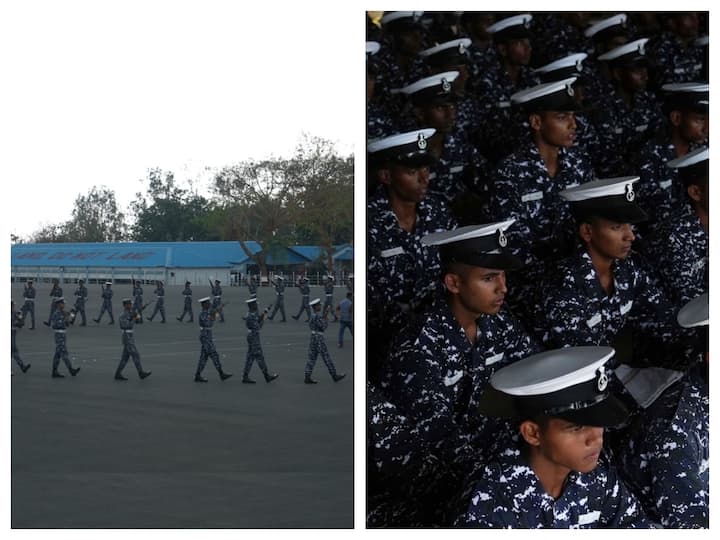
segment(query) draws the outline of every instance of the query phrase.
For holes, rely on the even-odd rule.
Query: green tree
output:
[[[64,230],[69,242],[110,242],[124,240],[127,236],[127,228],[124,214],[119,210],[116,200],[114,191],[102,186],[98,188],[94,186],[87,195],[77,197],[75,201],[71,219],[64,224]]]
[[[49,224],[43,226],[32,234],[30,239],[30,243],[59,243],[70,242],[65,231],[65,224]]]

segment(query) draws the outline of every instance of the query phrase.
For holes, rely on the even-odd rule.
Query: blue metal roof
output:
[[[305,259],[301,262],[312,262],[316,260],[323,252],[322,248],[318,246],[288,246],[288,249],[296,253]]]
[[[229,267],[235,264],[242,264],[249,259],[237,241],[227,241],[225,242],[154,242],[100,243],[70,243],[20,244],[11,246],[11,265],[15,266],[122,267],[196,267]],[[255,253],[261,249],[257,242],[247,242],[248,248]]]
[[[333,256],[333,260],[344,261],[354,261],[354,250],[352,246],[347,245],[337,250]]]

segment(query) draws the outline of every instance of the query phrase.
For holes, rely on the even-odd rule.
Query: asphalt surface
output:
[[[268,385],[256,364],[250,371],[256,385],[240,383],[247,348],[245,322],[247,288],[224,287],[226,323],[217,322],[212,330],[224,370],[235,375],[222,383],[210,359],[204,371],[208,384],[192,381],[200,352],[197,299],[208,294],[209,285],[193,287],[195,323],[180,323],[175,319],[182,311],[181,287],[166,288],[166,324],[161,324],[159,313],[153,322],[135,326],[135,339],[144,369],[153,371],[151,377],[140,381],[131,360],[125,368],[126,383],[113,378],[122,349],[118,319],[122,296],[130,296],[130,285],[117,285],[113,302],[116,325],[108,325],[107,313],[99,325],[91,321],[100,311],[99,285],[90,285],[86,328],[76,324],[67,331],[67,345],[72,364],[82,369],[74,379],[60,363],[64,379],[50,378],[54,343],[53,332],[42,323],[49,314],[49,284],[39,284],[36,305],[36,330],[21,329],[17,339],[20,356],[33,367],[24,375],[13,361],[11,432],[11,524],[13,528],[340,528],[353,527],[353,340],[346,330],[344,349],[337,346],[338,324],[330,323],[325,335],[332,359],[347,378],[335,384],[319,358],[312,377],[320,384],[307,386],[303,381],[310,335],[308,325],[290,318],[299,308],[300,294],[295,288],[285,290],[287,322],[281,324],[279,314],[260,331],[268,368],[281,376]],[[259,295],[261,309],[274,301],[274,289],[262,288]],[[22,285],[12,284],[12,296],[19,310],[22,303]],[[75,284],[62,284],[70,309]],[[345,287],[336,287],[335,304],[345,296]],[[152,298],[153,286],[144,285],[145,302]],[[320,287],[313,287],[310,298],[323,296]]]

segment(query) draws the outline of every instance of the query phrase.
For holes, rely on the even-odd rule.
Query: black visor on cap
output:
[[[532,39],[533,36],[530,30],[521,24],[512,26],[494,33],[493,38],[494,43],[499,44],[504,44],[515,40],[528,39]]]
[[[707,185],[709,182],[709,160],[705,160],[689,166],[678,168],[678,176],[682,183],[686,186],[693,184],[700,185]]]
[[[673,111],[688,111],[706,115],[709,114],[709,92],[672,92],[667,95],[664,100],[662,105],[662,109],[665,115],[669,115]]]
[[[609,61],[611,68],[631,69],[636,68],[649,67],[649,61],[647,56],[638,54],[635,52],[630,54],[624,55]]]
[[[387,32],[394,33],[400,33],[414,31],[420,31],[424,33],[425,29],[421,22],[413,17],[403,17],[384,24],[384,28]]]
[[[413,105],[418,107],[440,105],[448,103],[457,103],[458,97],[452,90],[446,91],[440,85],[415,92],[411,97]]]
[[[578,79],[573,83],[573,87],[579,84],[586,84],[584,79],[581,83],[582,75],[577,69],[576,66],[568,66],[568,67],[559,69],[544,73],[538,73],[541,83],[546,83],[558,81],[574,77]]]
[[[544,96],[532,100],[522,104],[520,104],[527,113],[550,111],[575,111],[581,109],[574,97],[570,95],[566,89],[563,90]]]
[[[598,217],[610,220],[619,223],[639,223],[647,220],[649,216],[635,203],[628,200],[626,195],[612,195],[614,196],[601,197],[580,201],[574,201],[570,202],[570,208],[573,215],[578,221],[582,221],[588,218],[594,217]]]
[[[613,395],[608,395],[605,399],[589,407],[562,412],[555,415],[560,418],[578,425],[602,427],[611,427],[620,425],[625,422],[629,415],[629,411],[625,405]]]

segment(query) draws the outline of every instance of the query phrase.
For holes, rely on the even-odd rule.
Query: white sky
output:
[[[45,224],[69,220],[75,198],[97,184],[112,188],[122,209],[145,187],[140,181],[152,166],[174,171],[178,180],[195,177],[205,167],[218,167],[251,158],[291,155],[303,131],[335,141],[341,153],[351,153],[356,133],[362,133],[362,123],[348,122],[349,103],[364,103],[363,69],[351,69],[365,60],[362,48],[364,21],[347,10],[336,12],[320,9],[317,23],[310,12],[288,3],[273,7],[268,4],[222,1],[145,1],[103,2],[79,1],[17,2],[5,7],[2,18],[3,66],[3,138],[0,176],[11,190],[5,208],[11,231],[25,237]],[[357,35],[356,47],[348,36],[352,27]]]

